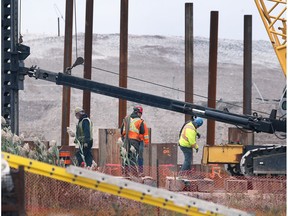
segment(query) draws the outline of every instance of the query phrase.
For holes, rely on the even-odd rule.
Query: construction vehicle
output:
[[[231,175],[243,175],[247,176],[260,175],[286,175],[286,146],[264,145],[260,146],[254,145],[247,145],[245,146],[241,145],[230,144],[223,146],[205,146],[203,153],[202,163],[209,164],[225,164],[227,171],[229,171]],[[254,0],[257,8],[275,52],[279,61],[285,77],[286,79],[286,12],[286,0],[281,1],[275,0]],[[286,87],[285,87],[279,103],[279,110],[281,115],[281,119],[286,122],[286,113],[287,109],[286,102]],[[273,119],[272,115],[276,116],[276,112],[272,111],[269,118]],[[286,139],[286,134],[284,135]]]
[[[224,146],[205,146],[202,161],[204,163],[212,163],[225,164],[228,171],[233,175],[241,175],[243,174],[247,176],[256,175],[281,175],[286,174],[286,146],[281,146],[267,145],[263,146],[251,145],[246,146],[240,145],[228,145]],[[287,41],[286,32],[286,0],[281,1],[275,0],[255,0],[255,3],[266,30],[274,50],[277,56],[285,77],[286,79],[286,39]],[[285,87],[279,103],[279,109],[282,119],[286,121],[286,114],[287,110],[286,101],[286,87]],[[276,116],[276,113],[272,114]]]

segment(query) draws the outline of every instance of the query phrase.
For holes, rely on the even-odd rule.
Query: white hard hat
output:
[[[78,107],[76,107],[74,111],[75,113],[75,115],[80,112],[84,112],[84,110],[82,108]]]

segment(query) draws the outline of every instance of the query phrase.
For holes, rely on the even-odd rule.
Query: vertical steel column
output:
[[[128,0],[121,0],[120,25],[120,52],[119,73],[119,85],[120,87],[127,88],[127,79],[128,51],[128,8],[129,4]],[[122,123],[123,118],[125,118],[127,111],[127,101],[125,100],[119,99],[119,107],[118,124],[120,128]]]
[[[58,26],[58,37],[60,37],[60,18],[58,16],[57,20]]]
[[[208,92],[208,107],[212,108],[216,108],[216,99],[217,69],[217,62],[218,40],[218,11],[211,11],[210,22],[210,39],[209,60],[209,71]],[[207,120],[207,144],[211,145],[215,145],[215,121],[213,120]]]
[[[95,0],[86,0],[86,10],[85,29],[85,40],[84,61],[84,78],[87,79],[91,80],[92,55],[93,31],[93,1]],[[83,108],[88,116],[90,116],[91,98],[91,92],[89,91],[85,91],[84,89],[83,94]]]
[[[244,15],[244,66],[244,72],[243,77],[244,75],[243,90],[243,114],[251,114],[252,106],[252,15]]]
[[[65,29],[64,53],[64,64],[63,69],[64,73],[66,72],[66,68],[71,66],[72,58],[72,41],[73,19],[73,0],[66,0]],[[67,128],[70,124],[70,102],[71,88],[69,87],[63,86],[62,103],[62,116],[61,137],[61,145],[69,145],[69,137],[67,132]]]
[[[17,51],[18,35],[18,0],[7,0],[1,2],[1,16],[2,20],[1,31],[1,80],[1,113],[2,115],[10,126],[12,132],[19,135],[19,97],[18,78],[17,74],[19,69],[18,56],[17,57],[18,49]]]
[[[193,86],[194,88],[193,81],[193,31],[193,3],[185,3],[185,102],[188,102],[193,103]],[[191,119],[191,115],[185,115],[185,121],[187,121]]]

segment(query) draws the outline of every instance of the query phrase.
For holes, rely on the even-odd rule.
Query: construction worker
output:
[[[121,136],[124,143],[124,147],[127,153],[127,160],[123,160],[124,171],[124,175],[127,175],[129,171],[133,175],[143,176],[143,145],[148,147],[149,142],[149,138],[148,129],[146,124],[143,119],[141,119],[143,112],[143,108],[140,106],[135,106],[132,113],[124,118],[121,128]],[[139,170],[136,170],[138,166]]]
[[[180,148],[184,155],[184,161],[179,173],[179,177],[187,174],[187,171],[191,170],[191,165],[192,159],[193,147],[196,151],[197,154],[199,150],[199,146],[196,142],[196,137],[200,138],[200,134],[197,132],[197,128],[199,128],[203,123],[203,119],[199,117],[193,118],[192,116],[192,119],[184,124],[181,129],[180,132],[178,144],[179,144]]]
[[[92,153],[93,139],[93,123],[83,109],[79,107],[76,107],[74,113],[75,113],[75,117],[79,120],[77,125],[76,128],[76,133],[74,133],[68,126],[67,131],[71,137],[75,137],[74,143],[78,144],[79,148],[77,152],[76,151],[76,156],[78,164],[78,166],[83,166],[84,162],[84,166],[88,166],[91,167],[93,159]]]

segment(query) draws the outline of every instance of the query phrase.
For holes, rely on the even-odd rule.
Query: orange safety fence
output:
[[[131,176],[126,178],[140,183],[162,188],[189,196],[209,201],[248,212],[252,212],[256,215],[286,215],[286,177],[237,177],[228,175],[226,171],[222,169],[216,171],[215,166],[209,167],[208,172],[198,171],[193,169],[180,178],[177,176],[177,167],[168,164],[157,167],[150,167],[144,166],[144,171],[145,177]],[[158,208],[153,206],[107,194],[64,182],[41,176],[25,172],[25,203],[26,215],[64,215],[149,215],[181,215],[181,214]],[[116,164],[108,164],[100,171],[121,178],[121,166]]]

